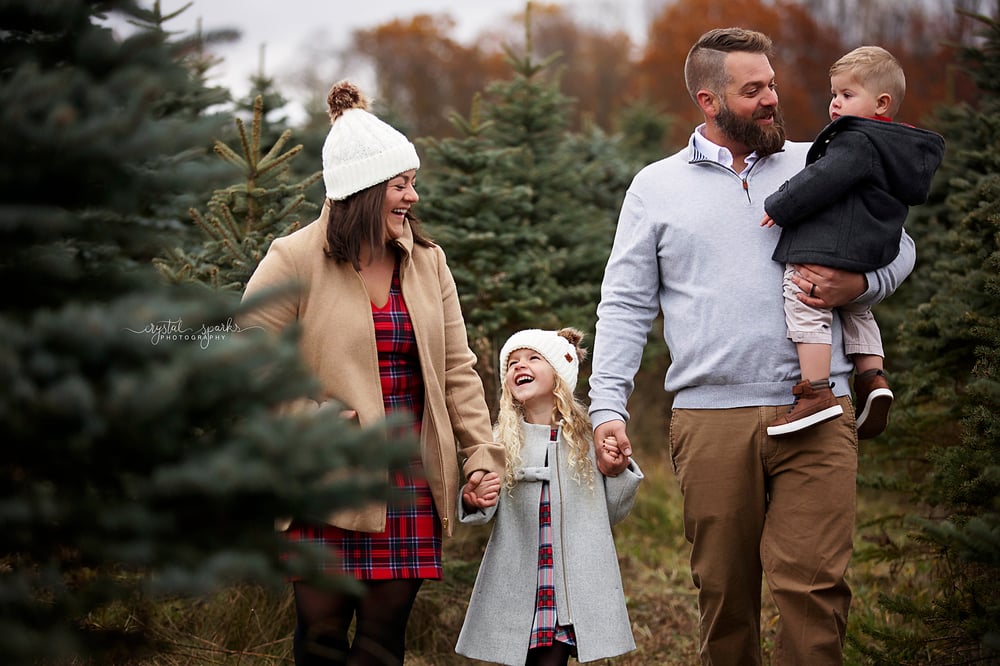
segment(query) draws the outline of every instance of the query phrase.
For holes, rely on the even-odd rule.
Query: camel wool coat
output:
[[[498,505],[469,514],[458,500],[461,522],[481,525],[496,517],[476,581],[455,651],[467,657],[514,666],[525,664],[534,617],[538,567],[539,509],[542,481],[549,481],[553,546],[554,577],[558,624],[574,626],[579,663],[617,656],[635,649],[611,527],[625,518],[631,509],[643,474],[634,460],[618,477],[605,477],[597,470],[592,446],[588,456],[595,472],[593,489],[573,480],[568,460],[568,447],[560,432],[558,444],[550,443],[550,426],[524,423],[525,441],[521,454],[524,466],[514,474],[517,480],[512,490],[502,489]]]
[[[319,219],[285,237],[275,239],[247,284],[243,301],[273,289],[278,293],[241,318],[242,327],[258,325],[274,332],[299,323],[301,358],[322,384],[320,400],[301,401],[290,410],[311,410],[330,400],[357,411],[359,425],[369,427],[385,419],[370,298],[362,279],[349,262],[339,263],[325,255],[328,206]],[[426,399],[420,433],[420,448],[424,469],[445,535],[452,535],[456,511],[454,497],[460,493],[460,463],[466,475],[478,469],[503,475],[504,448],[495,443],[481,380],[475,370],[475,357],[469,346],[455,283],[441,248],[416,245],[408,223],[396,242],[400,255],[400,278],[402,294],[411,318],[417,345]],[[329,524],[356,531],[375,532],[385,530],[386,502],[373,502],[357,509],[340,511],[328,518]],[[279,529],[286,529],[289,521],[279,521]],[[278,289],[296,283],[297,290]]]

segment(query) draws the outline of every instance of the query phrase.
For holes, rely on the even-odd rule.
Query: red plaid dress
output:
[[[553,645],[557,641],[575,646],[575,634],[572,626],[561,626],[556,624],[557,618],[553,569],[553,557],[550,491],[549,482],[542,482],[539,512],[539,541],[536,601],[535,615],[529,643],[529,649]],[[558,442],[558,428],[551,429],[551,442]]]
[[[442,532],[429,486],[424,478],[421,459],[417,456],[406,470],[390,470],[390,481],[402,500],[388,504],[386,530],[379,533],[358,532],[327,525],[307,525],[294,522],[287,533],[290,540],[324,543],[335,550],[340,559],[340,570],[361,580],[379,580],[403,578],[441,579],[442,573]],[[382,307],[372,306],[382,394],[386,414],[403,412],[413,415],[412,428],[419,433],[424,397],[421,371],[413,328],[401,293],[398,262],[393,274],[388,302]]]

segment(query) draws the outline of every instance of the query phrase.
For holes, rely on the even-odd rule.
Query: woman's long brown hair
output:
[[[367,245],[372,259],[385,251],[383,209],[386,193],[387,181],[367,188],[338,201],[329,200],[330,213],[326,232],[328,248],[325,254],[338,262],[350,262],[356,271],[361,269],[360,259],[362,246]],[[433,241],[423,233],[419,220],[409,211],[406,216],[415,243],[427,247],[433,246]]]

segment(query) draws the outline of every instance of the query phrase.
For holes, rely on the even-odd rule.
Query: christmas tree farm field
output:
[[[640,373],[630,406],[633,416],[630,427],[635,459],[646,475],[630,516],[613,529],[637,650],[604,663],[625,666],[696,666],[698,662],[698,599],[690,577],[689,548],[683,532],[682,497],[671,466],[667,440],[669,405],[660,387],[663,368],[655,367]],[[133,613],[116,618],[118,623],[148,622],[162,642],[159,653],[125,662],[125,666],[185,666],[193,664],[238,664],[242,666],[292,665],[292,634],[296,620],[290,586],[270,590],[239,585],[202,600],[165,602],[148,609],[143,620]],[[903,593],[915,599],[930,592],[929,574],[917,564],[902,565],[885,560],[886,543],[901,551],[909,546],[909,532],[900,517],[913,512],[896,495],[859,487],[855,553],[848,575],[854,594],[849,622],[845,664],[876,664],[864,654],[878,633],[899,620],[879,606],[880,594]],[[491,527],[459,526],[454,537],[444,542],[444,580],[425,583],[418,597],[408,627],[407,666],[445,666],[476,663],[453,652]],[[764,583],[762,587],[762,646],[766,665],[770,660],[779,617]],[[890,444],[877,439],[862,444],[859,469],[870,471],[876,463],[870,459]]]
[[[697,600],[688,565],[689,547],[683,536],[681,499],[664,446],[646,444],[634,452],[646,476],[631,516],[614,529],[622,574],[637,650],[605,663],[631,666],[668,664],[682,666],[698,664],[698,619]],[[267,590],[251,586],[236,586],[196,601],[167,600],[140,614],[129,611],[100,621],[124,624],[147,621],[162,642],[158,653],[121,663],[131,666],[177,666],[195,664],[238,664],[248,666],[292,664],[291,637],[294,626],[294,606],[289,588]],[[464,528],[445,544],[445,579],[424,584],[409,624],[407,665],[439,666],[476,663],[455,654],[453,650],[490,528]],[[868,664],[859,647],[872,640],[859,627],[885,627],[894,621],[878,604],[878,594],[909,588],[912,594],[922,594],[920,582],[927,575],[917,570],[903,571],[870,557],[876,545],[904,538],[901,530],[878,518],[902,512],[886,494],[863,490],[859,493],[859,510],[855,557],[848,575],[855,595],[852,605],[846,663]],[[779,616],[768,595],[763,585],[762,640],[766,663],[770,656]]]

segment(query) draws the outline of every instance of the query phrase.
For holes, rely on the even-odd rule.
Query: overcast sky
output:
[[[265,72],[279,83],[279,87],[286,96],[295,96],[282,82],[287,75],[303,69],[310,56],[322,57],[319,46],[329,53],[331,48],[346,48],[352,31],[372,27],[396,19],[407,19],[418,14],[449,14],[455,22],[455,39],[467,44],[492,23],[503,22],[525,9],[526,0],[251,0],[240,2],[229,0],[193,0],[193,6],[166,26],[171,30],[194,31],[199,19],[204,30],[236,27],[243,36],[238,43],[217,46],[212,51],[225,61],[212,71],[212,82],[224,86],[238,97],[246,93],[250,76],[258,70],[262,44],[264,48]],[[628,31],[637,43],[643,40],[648,22],[655,8],[661,6],[665,0],[547,0],[553,4],[565,5],[577,20],[586,25],[601,25]],[[162,12],[168,14],[183,6],[187,0],[161,0]],[[342,72],[344,77],[362,81],[364,73]]]

